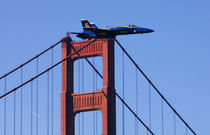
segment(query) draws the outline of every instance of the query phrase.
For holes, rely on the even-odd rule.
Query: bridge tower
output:
[[[75,117],[78,113],[88,111],[93,111],[97,110],[101,111],[102,115],[102,135],[116,135],[116,107],[115,86],[114,63],[114,40],[104,39],[98,39],[79,52],[79,56],[78,54],[73,55],[70,59],[62,63],[62,81],[61,104],[61,135],[75,135]],[[95,57],[100,55],[103,59],[103,86],[100,91],[92,92],[88,93],[74,94],[74,61],[83,58],[91,57]],[[74,48],[78,50],[92,41],[89,40],[78,42],[72,41],[68,36],[62,43],[62,59],[75,52]]]

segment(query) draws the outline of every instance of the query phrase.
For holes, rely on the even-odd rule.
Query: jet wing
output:
[[[83,39],[92,38],[96,36],[92,31],[87,31],[79,33],[75,32],[71,32],[71,34],[76,34],[76,36],[82,38]]]

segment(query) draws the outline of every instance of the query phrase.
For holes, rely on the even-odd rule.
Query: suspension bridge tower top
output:
[[[102,113],[102,135],[116,135],[116,100],[115,96],[114,65],[114,40],[106,39],[107,38],[92,40],[88,40],[79,42],[73,41],[67,36],[62,43],[62,59],[63,59],[76,52],[80,50],[79,52],[75,54],[69,59],[62,63],[62,82],[61,105],[61,135],[75,135],[75,117],[77,113],[88,111],[100,110]],[[83,58],[87,59],[89,57],[95,57],[100,55],[103,59],[103,88],[100,90],[95,92],[76,94],[74,94],[74,61]]]

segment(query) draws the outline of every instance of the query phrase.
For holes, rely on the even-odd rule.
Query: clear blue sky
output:
[[[67,31],[82,31],[80,19],[85,18],[95,22],[98,27],[105,27],[109,25],[113,26],[133,24],[144,27],[155,29],[154,33],[142,35],[123,36],[119,37],[120,41],[140,66],[176,109],[199,135],[205,135],[209,133],[210,109],[209,110],[210,87],[209,83],[210,77],[210,10],[209,6],[210,2],[207,0],[178,0],[174,1],[162,0],[158,1],[138,0],[114,0],[106,0],[102,1],[96,0],[84,1],[80,0],[64,1],[52,1],[48,0],[44,1],[39,0],[33,1],[22,0],[18,1],[7,0],[7,1],[2,0],[0,3],[0,60],[1,64],[0,73],[2,75],[30,58],[36,54],[62,38]],[[74,36],[73,39],[78,40]]]

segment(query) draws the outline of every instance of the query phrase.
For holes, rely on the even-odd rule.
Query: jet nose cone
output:
[[[138,32],[143,34],[144,33],[149,33],[154,32],[154,30],[146,28],[141,28],[137,30],[139,31]]]
[[[150,29],[146,29],[146,32],[149,33],[154,32],[154,30]]]

